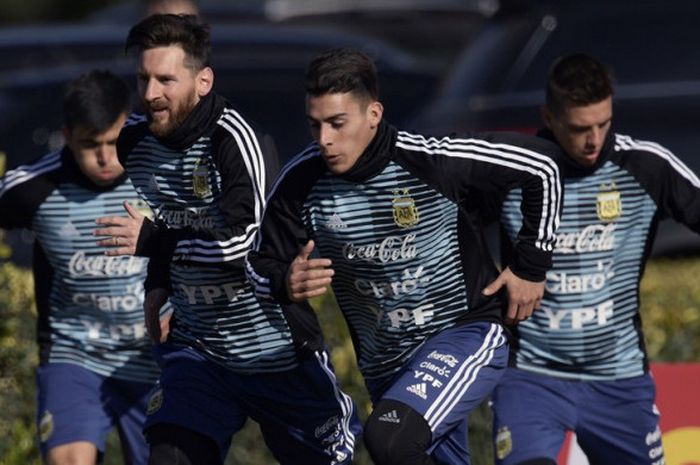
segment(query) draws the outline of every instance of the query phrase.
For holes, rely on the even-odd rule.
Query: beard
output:
[[[157,138],[163,138],[172,134],[183,122],[189,115],[196,105],[195,97],[191,95],[191,98],[177,107],[171,110],[168,118],[161,120],[156,120],[151,117],[149,119],[149,129]],[[154,105],[156,109],[161,108],[157,105]]]

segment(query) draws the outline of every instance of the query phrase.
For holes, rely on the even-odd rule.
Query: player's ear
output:
[[[205,67],[197,73],[196,79],[196,91],[200,98],[205,96],[212,90],[214,81],[214,74],[212,68],[208,67]]]
[[[374,129],[378,126],[381,121],[383,114],[383,105],[378,101],[373,101],[367,105],[367,114],[371,128]]]

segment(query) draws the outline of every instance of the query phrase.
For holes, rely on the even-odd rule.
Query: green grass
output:
[[[37,361],[37,351],[34,339],[36,316],[32,295],[33,285],[29,271],[6,264],[0,267],[0,388],[0,465],[39,465],[40,461],[34,438],[34,372]],[[642,286],[642,313],[648,351],[652,361],[700,362],[700,279],[700,258],[690,259],[667,259],[650,262]],[[362,419],[371,411],[368,396],[356,367],[354,354],[344,321],[335,307],[331,297],[315,301],[338,376],[346,391],[353,396],[360,408]],[[231,451],[226,461],[227,465],[240,464],[271,465],[275,463],[264,447],[257,426],[251,422],[236,436]],[[482,465],[493,463],[490,440],[490,413],[484,405],[472,414],[470,440],[473,464]],[[111,435],[104,464],[115,465],[123,463],[115,435]],[[358,465],[372,464],[360,443],[355,462]]]

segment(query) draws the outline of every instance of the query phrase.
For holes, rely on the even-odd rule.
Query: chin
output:
[[[169,135],[172,131],[172,126],[166,122],[161,123],[151,122],[149,129],[155,136],[160,137],[164,137]]]
[[[348,168],[347,168],[340,166],[328,166],[327,164],[328,169],[332,174],[337,175],[341,175],[348,171]]]

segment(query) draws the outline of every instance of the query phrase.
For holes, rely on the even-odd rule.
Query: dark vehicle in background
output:
[[[413,124],[428,132],[436,134],[482,130],[515,130],[534,133],[540,125],[539,106],[544,102],[544,88],[547,70],[553,60],[564,53],[589,52],[613,69],[616,81],[616,94],[614,100],[614,130],[641,140],[655,141],[669,149],[696,173],[700,174],[700,31],[700,5],[695,0],[678,0],[671,2],[640,0],[633,2],[592,0],[585,2],[561,0],[554,2],[509,2],[482,27],[454,64],[437,97]],[[700,253],[700,237],[685,227],[671,221],[663,221],[652,253],[658,254]]]
[[[280,160],[284,162],[310,142],[311,138],[305,114],[304,89],[304,70],[309,60],[319,52],[330,47],[344,46],[363,50],[375,59],[381,75],[380,84],[388,118],[397,124],[402,124],[432,97],[439,76],[435,68],[424,64],[420,58],[411,55],[389,44],[355,34],[305,26],[255,23],[222,26],[212,25],[213,67],[215,71],[215,90],[229,99],[236,109],[258,124],[275,138]],[[8,169],[27,163],[63,145],[61,126],[61,95],[65,82],[92,68],[108,69],[122,76],[135,88],[135,60],[124,55],[123,44],[130,26],[119,24],[80,24],[20,28],[0,30],[0,126],[0,152],[4,153],[5,163]],[[23,264],[28,262],[29,252],[21,233],[8,232],[8,242],[14,250],[13,260]]]
[[[380,93],[386,108],[385,117],[402,128],[434,97],[444,71],[478,28],[496,8],[497,0],[338,0],[323,3],[301,0],[199,0],[200,14],[212,27],[213,65],[215,72],[215,90],[226,97],[250,120],[256,122],[275,138],[281,161],[288,159],[311,141],[304,107],[303,79],[305,66],[314,55],[329,47],[345,46],[360,49],[376,59],[380,75]],[[124,77],[134,86],[134,62],[124,55],[123,45],[128,29],[145,14],[141,0],[126,0],[89,15],[81,24],[64,24],[4,29],[0,30],[0,118],[0,152],[5,152],[7,168],[17,167],[61,146],[61,91],[67,81],[92,68],[109,69]],[[13,232],[9,240],[15,247],[14,260],[23,262],[22,243]]]
[[[380,70],[383,98],[387,102],[389,118],[400,123],[431,98],[438,76],[434,69],[422,65],[419,60],[391,46],[356,35],[302,27],[259,25],[213,28],[212,33],[215,90],[229,99],[239,111],[258,123],[275,137],[281,158],[286,159],[303,148],[310,138],[304,111],[304,71],[306,63],[315,55],[326,48],[336,46],[354,47],[364,51],[375,59]],[[67,81],[90,69],[96,68],[109,69],[122,76],[133,86],[135,82],[135,61],[125,56],[123,45],[128,29],[120,26],[67,25],[61,26],[0,31],[0,55],[7,57],[5,68],[0,67],[0,150],[6,152],[8,168],[27,162],[61,145],[61,91]]]
[[[618,132],[662,143],[699,174],[700,157],[695,151],[700,143],[699,123],[695,117],[700,104],[700,17],[695,0],[654,1],[592,0],[583,3],[572,0],[338,0],[320,3],[314,0],[200,0],[200,12],[211,23],[216,90],[231,100],[238,109],[275,137],[281,160],[286,160],[311,140],[304,114],[303,75],[306,62],[319,51],[332,46],[348,46],[361,49],[376,59],[380,73],[380,90],[387,120],[403,128],[437,134],[500,129],[534,132],[540,125],[539,112],[547,67],[556,56],[571,51],[588,51],[612,67],[616,72],[615,127]],[[27,162],[62,145],[60,105],[61,90],[65,82],[92,68],[111,69],[134,83],[134,62],[124,55],[123,43],[129,28],[142,15],[138,0],[131,0],[97,12],[83,23],[0,30],[0,152],[6,153],[8,168]],[[662,222],[654,253],[700,252],[700,241],[695,234],[670,222]]]

